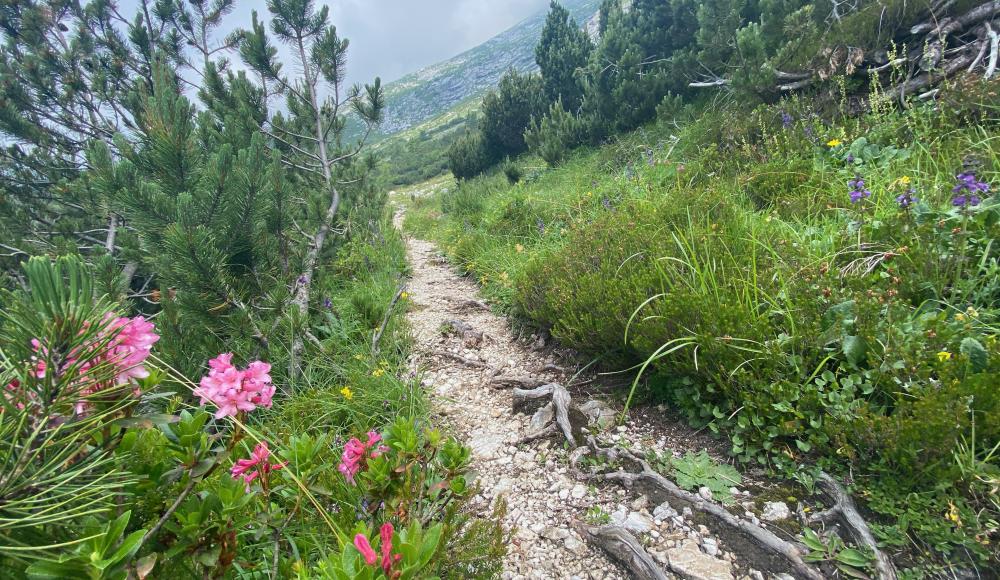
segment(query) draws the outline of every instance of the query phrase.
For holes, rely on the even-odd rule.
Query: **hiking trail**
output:
[[[637,537],[665,578],[709,579],[746,578],[792,578],[786,574],[763,574],[728,550],[724,541],[697,522],[691,508],[673,509],[668,502],[651,503],[647,496],[613,483],[581,481],[570,452],[559,437],[551,436],[523,442],[524,437],[538,431],[531,414],[514,413],[511,386],[529,388],[552,383],[594,384],[594,373],[577,375],[577,363],[570,351],[560,351],[533,334],[529,340],[516,338],[504,318],[495,314],[479,296],[479,288],[471,278],[460,275],[431,242],[405,236],[412,275],[407,285],[409,307],[407,315],[415,343],[410,369],[426,389],[435,423],[473,448],[470,472],[481,489],[470,505],[481,515],[489,515],[498,496],[505,497],[509,505],[503,526],[514,533],[504,564],[503,579],[615,579],[636,577],[596,545],[583,539],[581,524],[616,524]],[[682,451],[710,448],[718,455],[717,443],[685,427],[639,412],[623,425],[615,424],[620,407],[595,400],[584,405],[597,421],[588,431],[600,432],[601,441],[642,453],[649,450],[680,456]],[[759,525],[748,491],[732,488],[733,498],[742,505],[745,519]],[[575,402],[591,399],[569,384]],[[711,492],[705,487],[693,496],[711,502]],[[394,215],[394,225],[402,227],[403,209]]]

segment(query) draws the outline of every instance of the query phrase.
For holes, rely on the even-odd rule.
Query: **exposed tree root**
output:
[[[473,360],[457,354],[442,350],[437,350],[432,352],[433,355],[451,359],[467,366],[479,368],[489,368],[489,365],[483,362]]]
[[[451,308],[453,312],[462,312],[462,311],[478,309],[489,311],[490,307],[486,304],[480,301],[472,299],[463,299],[461,300],[453,300],[453,304]]]
[[[551,372],[559,374],[566,374],[566,369],[550,363],[548,363],[536,369],[535,373],[540,373]]]
[[[890,560],[879,548],[877,543],[865,521],[858,511],[852,498],[836,480],[824,471],[817,480],[817,485],[833,504],[828,510],[813,515],[809,521],[820,521],[826,523],[836,519],[845,526],[856,544],[865,546],[873,552],[875,560],[875,567],[879,580],[895,580],[897,576],[896,569]]]
[[[541,379],[526,377],[520,377],[508,375],[500,375],[492,377],[490,382],[494,388],[518,387],[524,389],[532,389],[543,385],[548,382]]]
[[[810,580],[821,580],[823,575],[803,559],[803,549],[797,544],[780,538],[767,529],[735,516],[723,507],[681,488],[652,468],[644,459],[625,449],[601,447],[594,436],[584,436],[583,428],[595,418],[600,416],[599,403],[591,401],[582,407],[575,406],[566,388],[556,383],[549,383],[532,389],[515,388],[512,392],[514,411],[533,413],[531,424],[533,431],[519,441],[524,443],[561,433],[572,448],[577,448],[571,454],[571,466],[576,468],[582,456],[592,453],[620,467],[618,471],[599,473],[578,473],[579,479],[617,482],[646,496],[654,503],[669,502],[674,509],[691,508],[695,521],[705,525],[725,542],[729,550],[757,567],[776,572],[785,572]],[[830,509],[812,516],[809,521],[839,521],[848,531],[855,543],[869,548],[875,554],[875,565],[879,580],[897,580],[896,569],[886,555],[882,552],[850,496],[837,481],[823,472],[817,481],[819,488],[833,504]],[[616,526],[591,527],[582,525],[580,532],[588,541],[597,545],[627,566],[638,578],[663,578],[662,574],[639,543],[626,531]]]
[[[667,576],[654,561],[641,544],[634,536],[622,527],[613,525],[597,526],[580,525],[575,526],[578,533],[588,542],[600,548],[625,567],[632,573],[632,577],[641,580],[668,580]]]
[[[471,325],[463,321],[456,319],[449,319],[444,322],[444,325],[447,329],[448,333],[453,333],[462,338],[463,346],[468,349],[475,348],[481,345],[484,337],[483,332],[477,330]]]
[[[786,571],[798,577],[819,580],[824,577],[802,559],[802,552],[795,544],[781,539],[765,528],[738,518],[722,507],[684,490],[651,468],[648,463],[628,451],[600,447],[593,437],[588,437],[587,445],[595,454],[614,461],[623,460],[633,468],[638,467],[638,472],[622,471],[593,474],[580,474],[584,479],[613,481],[638,491],[657,503],[668,502],[676,509],[690,508],[703,523],[723,540],[731,551],[737,553],[745,560],[772,571]]]
[[[578,446],[578,441],[582,441],[582,430],[589,422],[587,416],[572,404],[571,398],[565,387],[556,383],[550,383],[533,389],[517,389],[512,390],[513,402],[513,408],[515,412],[528,408],[535,410],[547,400],[551,400],[553,412],[553,419],[572,449]]]

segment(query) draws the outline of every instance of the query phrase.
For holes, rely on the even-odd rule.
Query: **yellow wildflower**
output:
[[[518,253],[522,253],[524,250],[524,246],[521,244],[519,243],[515,245],[516,252]]]
[[[903,185],[909,185],[911,181],[911,177],[903,175],[899,178],[899,182]]]
[[[357,360],[363,360],[364,358],[362,354],[357,354],[353,357]]]
[[[385,371],[381,368],[377,368],[372,371],[372,376],[377,378],[382,376]]]
[[[953,354],[947,351],[941,351],[937,353],[937,357],[939,361],[944,362],[951,359]]]
[[[963,313],[956,313],[954,317],[955,319],[956,320],[960,322],[964,321],[966,317]]]
[[[973,307],[969,306],[966,311],[966,315],[971,318],[978,318],[979,315],[977,310]]]
[[[407,300],[409,296],[409,294],[405,291],[403,291],[402,293],[401,291],[400,298],[403,300]]]
[[[350,400],[353,398],[353,392],[347,385],[340,390],[340,392],[344,397],[345,399]]]
[[[842,144],[842,141],[838,139],[833,139],[827,142],[827,146],[833,148],[838,146]]]
[[[960,527],[962,526],[960,515],[957,508],[953,503],[949,502],[950,509],[946,517]]]

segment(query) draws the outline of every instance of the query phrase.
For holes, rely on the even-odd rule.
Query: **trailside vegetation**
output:
[[[403,320],[406,265],[403,240],[391,225],[365,138],[344,137],[345,113],[354,112],[369,131],[380,122],[384,105],[380,81],[348,88],[343,81],[348,43],[334,29],[327,9],[307,0],[273,0],[263,18],[254,13],[250,30],[222,30],[222,20],[235,6],[231,0],[208,2],[139,2],[132,16],[115,3],[17,2],[0,9],[0,443],[0,576],[18,578],[270,577],[327,578],[494,577],[506,548],[502,501],[493,514],[472,514],[465,504],[477,492],[468,473],[470,449],[430,425],[423,391],[405,372],[410,340]],[[291,47],[292,62],[281,62],[271,37]]]
[[[935,101],[910,100],[904,109],[879,98],[882,89],[871,88],[868,110],[858,111],[848,85],[834,102],[791,96],[769,105],[728,99],[686,106],[673,97],[660,102],[657,121],[561,157],[553,169],[532,155],[513,160],[524,176],[514,185],[499,171],[464,181],[429,198],[413,200],[406,227],[437,240],[483,286],[487,295],[523,321],[596,358],[609,371],[629,370],[634,381],[618,394],[625,407],[665,403],[679,418],[724,437],[737,464],[794,480],[808,494],[815,490],[823,469],[848,481],[879,545],[907,578],[985,573],[998,567],[1000,448],[1000,341],[1000,257],[996,243],[1000,236],[997,80],[986,81],[976,72],[941,83]],[[810,550],[840,541],[827,530],[811,540]]]

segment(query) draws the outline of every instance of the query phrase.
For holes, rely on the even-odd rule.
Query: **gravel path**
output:
[[[586,487],[574,481],[545,440],[520,451],[514,444],[527,433],[528,417],[512,414],[509,392],[483,384],[493,374],[486,366],[520,375],[551,362],[515,343],[503,319],[467,301],[477,295],[475,283],[454,273],[438,256],[436,248],[428,242],[410,239],[407,246],[413,274],[407,290],[412,304],[408,315],[416,343],[416,364],[423,372],[424,385],[430,390],[434,410],[447,429],[460,436],[473,448],[472,469],[484,491],[476,500],[485,513],[496,496],[505,495],[509,503],[506,526],[516,532],[505,563],[504,578],[626,578],[603,554],[586,545],[570,526],[593,502]],[[484,335],[478,345],[468,332],[466,338],[441,334],[446,321],[459,319]],[[439,353],[449,352],[480,364],[471,364]]]
[[[455,272],[432,243],[407,237],[408,256],[413,271],[408,287],[410,306],[407,316],[416,342],[410,369],[420,377],[430,399],[438,424],[470,445],[473,451],[472,470],[482,490],[472,506],[485,516],[500,495],[509,502],[505,526],[514,533],[502,573],[504,579],[607,579],[631,577],[602,551],[586,543],[574,529],[574,524],[590,520],[597,512],[640,537],[650,553],[665,568],[679,572],[679,577],[693,579],[765,578],[763,574],[738,565],[717,538],[688,518],[689,513],[678,513],[668,505],[650,506],[645,498],[614,485],[588,486],[574,479],[564,447],[555,440],[540,440],[518,445],[518,441],[532,431],[529,416],[513,413],[510,390],[492,385],[495,376],[515,376],[565,384],[575,369],[548,350],[516,340],[504,319],[479,300],[477,284]],[[680,425],[667,425],[639,414],[625,426],[608,426],[600,437],[608,443],[677,454],[683,449],[701,448],[704,441]],[[394,220],[399,227],[403,214],[399,213]],[[745,517],[756,519],[748,510]]]

